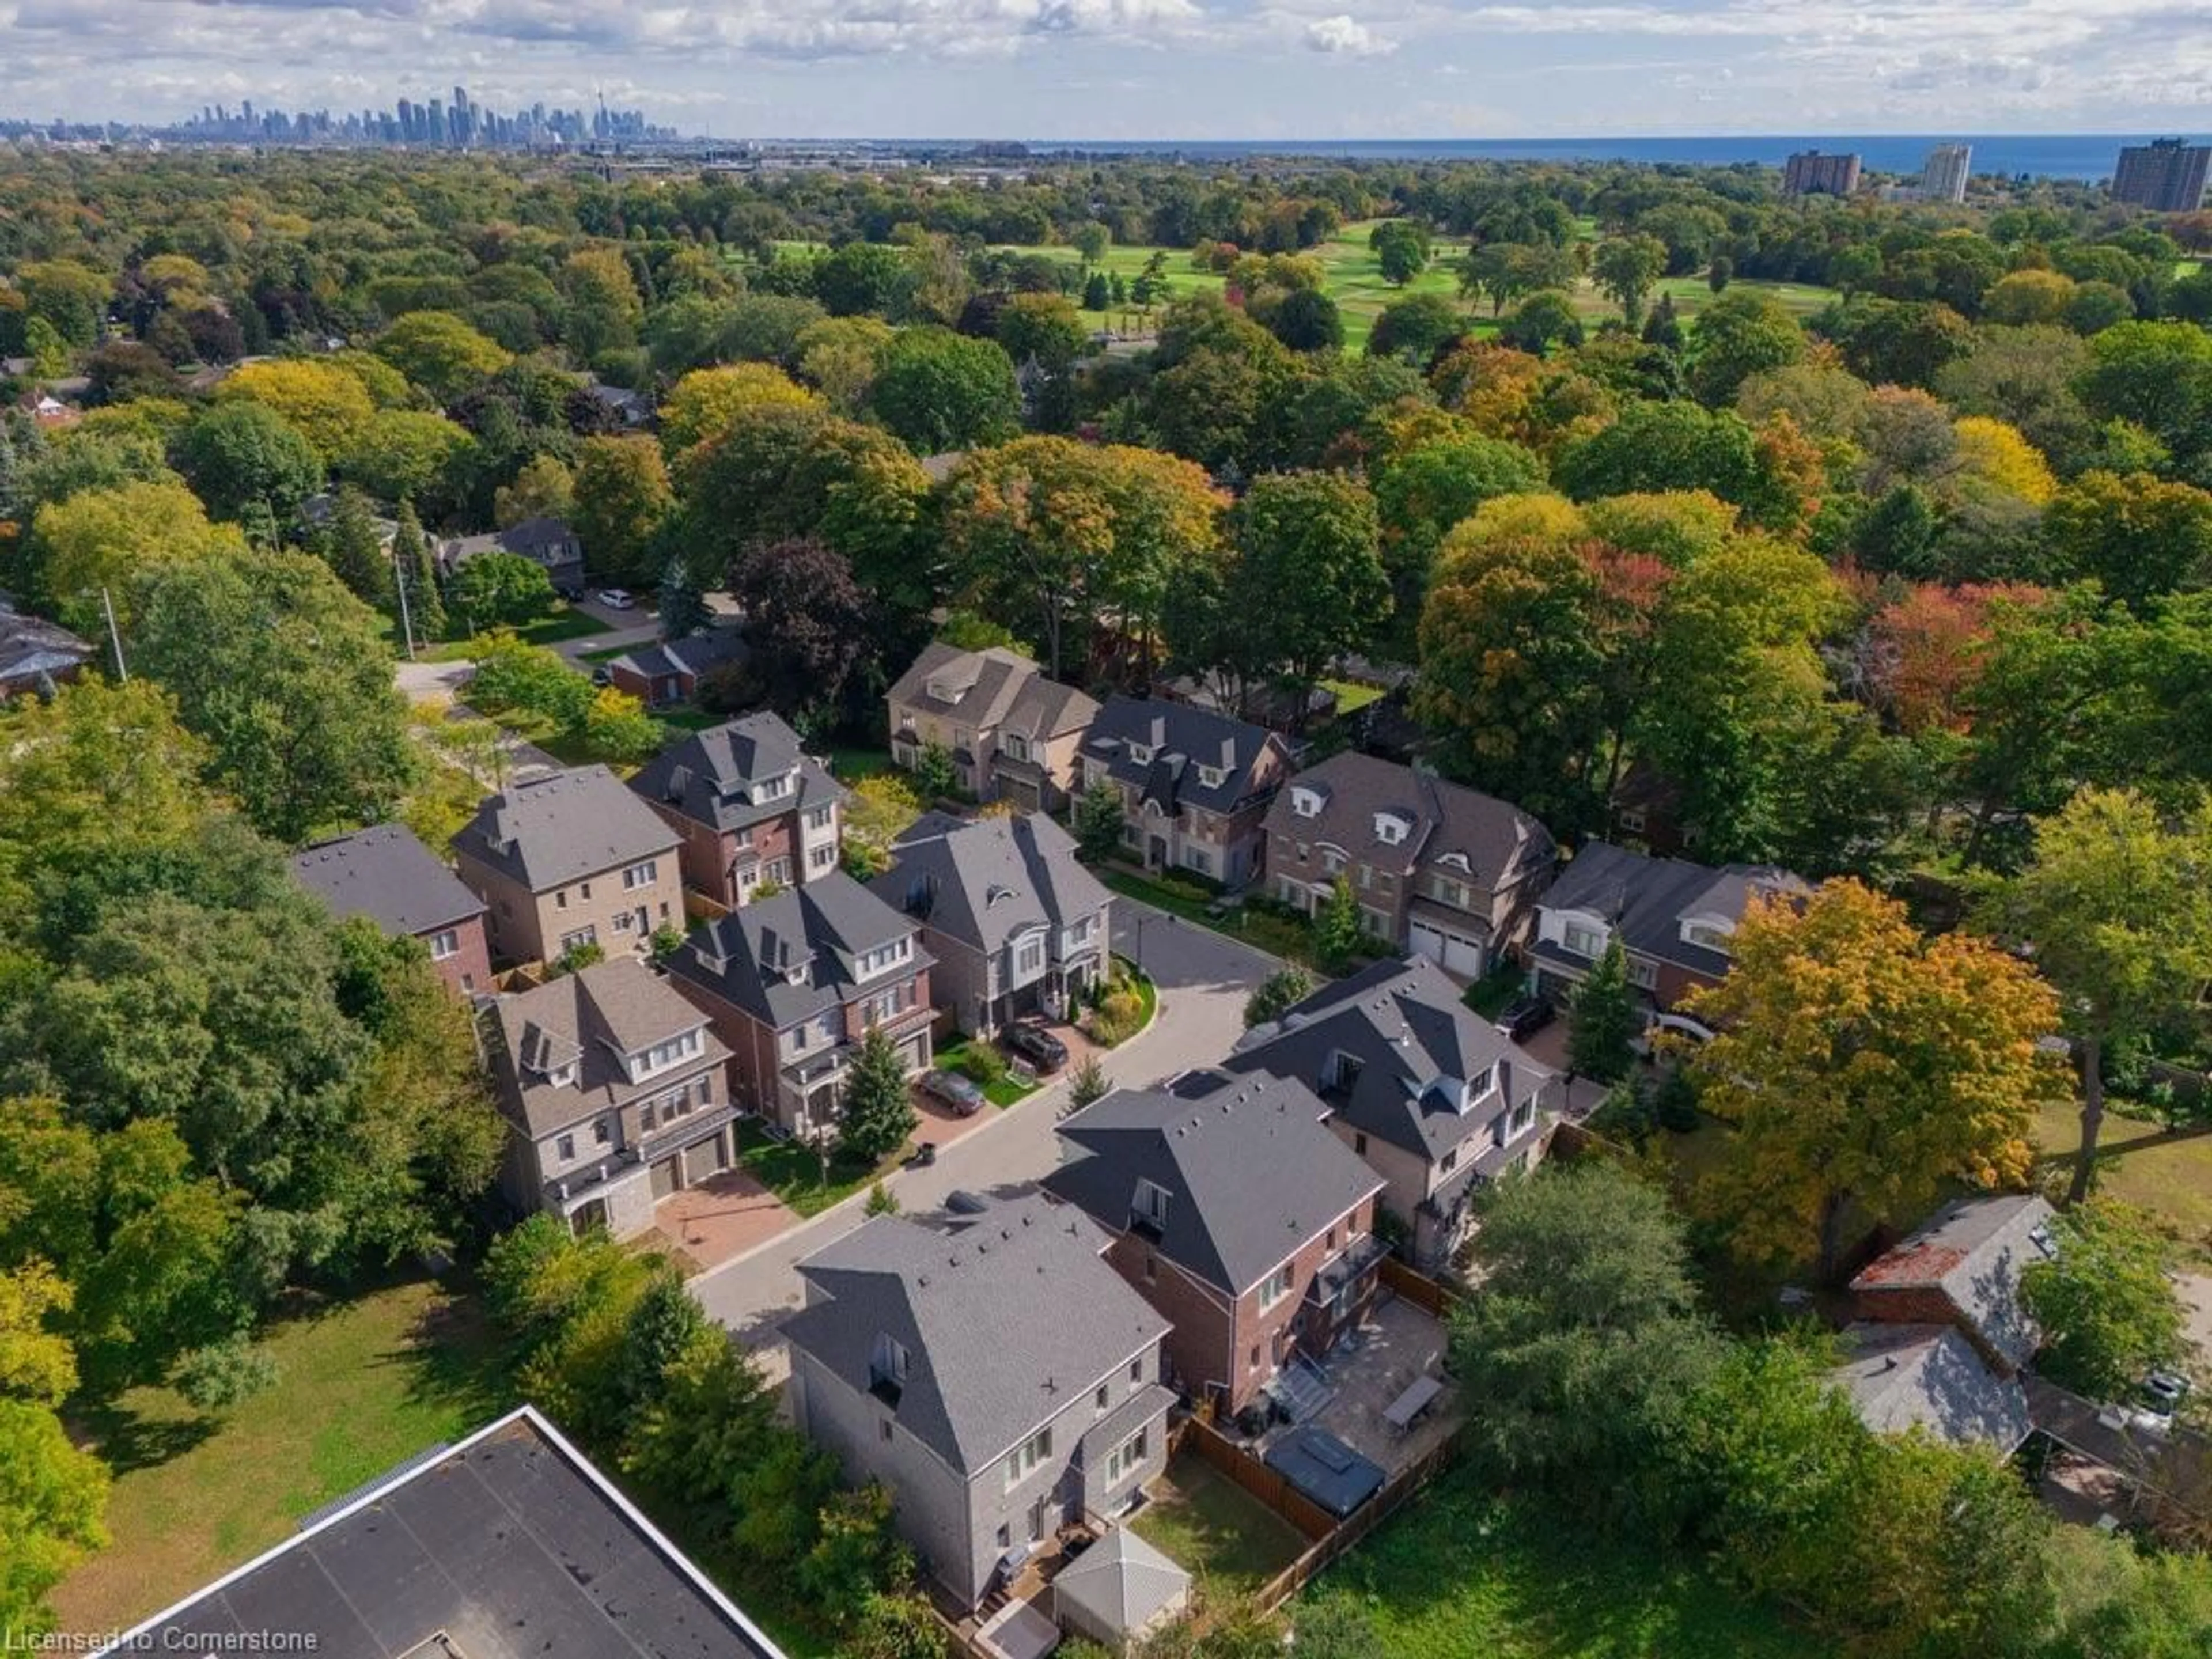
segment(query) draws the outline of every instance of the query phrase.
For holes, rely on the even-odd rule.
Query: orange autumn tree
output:
[[[1926,938],[1910,923],[1903,906],[1852,880],[1830,881],[1805,901],[1753,899],[1733,939],[1734,968],[1726,980],[1687,999],[1683,1009],[1719,1033],[1709,1042],[1680,1051],[1705,1110],[1734,1127],[1726,1154],[1694,1192],[1696,1208],[1726,1229],[1731,1252],[1751,1262],[1789,1262],[1814,1249],[1821,1279],[1832,1279],[1844,1256],[1850,1224],[1912,1221],[1951,1178],[1992,1188],[2020,1184],[2028,1173],[2037,1109],[2069,1096],[2063,1063],[2036,1046],[2057,1024],[2056,995],[2029,968],[1990,943],[1965,934]]]

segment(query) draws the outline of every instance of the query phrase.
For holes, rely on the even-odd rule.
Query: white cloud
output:
[[[1395,50],[1395,42],[1381,38],[1346,14],[1338,14],[1310,21],[1306,27],[1304,38],[1309,49],[1326,54],[1364,57],[1385,55]]]

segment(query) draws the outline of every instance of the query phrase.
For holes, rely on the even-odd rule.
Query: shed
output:
[[[1054,1606],[1059,1623],[1067,1630],[1121,1653],[1181,1613],[1188,1605],[1192,1583],[1188,1572],[1126,1527],[1115,1526],[1064,1568],[1053,1582]]]

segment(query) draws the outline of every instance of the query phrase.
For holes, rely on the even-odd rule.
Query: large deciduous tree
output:
[[[306,498],[322,487],[323,465],[312,446],[276,410],[257,402],[217,404],[194,418],[178,435],[173,447],[176,463],[215,518],[237,521],[252,502],[264,504],[280,523],[289,523]]]
[[[442,312],[423,311],[404,315],[374,342],[374,353],[441,404],[449,403],[507,366],[511,354],[460,317]]]
[[[655,574],[655,538],[675,507],[674,495],[659,445],[646,437],[599,437],[588,440],[579,448],[574,476],[572,525],[582,544],[587,565],[596,578],[639,582]]]
[[[1657,238],[1645,233],[1607,238],[1598,245],[1591,261],[1591,274],[1597,286],[1620,307],[1626,325],[1632,331],[1640,326],[1645,301],[1665,271],[1668,264],[1668,247]]]
[[[1378,518],[1374,497],[1362,484],[1333,472],[1272,474],[1256,480],[1230,516],[1230,537],[1235,553],[1226,587],[1228,604],[1254,630],[1248,667],[1281,677],[1298,693],[1297,722],[1302,730],[1307,698],[1335,657],[1365,647],[1389,615],[1392,592],[1381,560]]]
[[[839,709],[854,673],[869,659],[873,610],[846,558],[819,541],[801,538],[760,544],[739,553],[729,569],[728,588],[747,615],[752,652],[747,665],[750,678],[775,708],[795,714],[813,715]]]
[[[2021,1276],[2021,1300],[2043,1335],[2037,1370],[2067,1389],[2098,1400],[2125,1400],[2152,1370],[2177,1366],[2188,1352],[2185,1316],[2171,1273],[2172,1252],[2153,1216],[2131,1206],[2100,1198],[2062,1211],[2052,1225],[2054,1254],[2029,1261]]]
[[[972,339],[937,325],[902,329],[885,349],[870,394],[871,408],[885,426],[921,457],[1005,441],[1020,430],[1021,404],[1010,358],[997,341]]]

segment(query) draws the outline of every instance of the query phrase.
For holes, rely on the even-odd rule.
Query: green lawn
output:
[[[556,600],[554,610],[544,617],[513,630],[526,643],[544,645],[611,632],[608,625],[589,613]],[[443,662],[467,659],[475,653],[475,636],[465,635],[430,648],[422,653],[422,660]],[[617,653],[592,653],[592,659],[597,660]]]
[[[1657,1555],[1609,1540],[1599,1546],[1579,1531],[1545,1523],[1528,1500],[1510,1504],[1480,1491],[1465,1475],[1449,1471],[1317,1581],[1320,1593],[1350,1593],[1367,1606],[1382,1641],[1376,1659],[1831,1659],[1836,1650],[1788,1623],[1779,1612],[1719,1584],[1692,1557]]]
[[[896,775],[899,772],[886,747],[877,745],[832,744],[826,749],[826,758],[831,773],[837,780],[848,785],[871,776]]]
[[[2197,1258],[2212,1261],[2212,1128],[2193,1124],[2172,1133],[2154,1120],[2117,1115],[2109,1106],[2100,1130],[2096,1178],[2099,1193],[2141,1206],[2159,1218],[2179,1243]],[[2078,1107],[2070,1102],[2063,1107],[2044,1110],[2038,1123],[2037,1138],[2045,1164],[2071,1171],[2081,1146]]]
[[[1320,682],[1321,686],[1336,696],[1336,717],[1340,719],[1346,717],[1381,700],[1385,694],[1380,687],[1344,680],[1324,678]]]
[[[1191,1573],[1203,1597],[1217,1601],[1252,1593],[1290,1565],[1308,1547],[1303,1534],[1194,1455],[1184,1455],[1169,1464],[1165,1486],[1130,1519],[1132,1529]]]
[[[966,1038],[939,1047],[935,1052],[935,1066],[940,1069],[958,1072],[981,1085],[985,1097],[995,1106],[1004,1109],[1036,1092],[1042,1084],[1024,1081],[1006,1069],[1004,1057],[981,1038]],[[988,1059],[972,1068],[968,1062],[972,1055],[987,1054],[998,1059],[998,1069],[1002,1074],[994,1081],[983,1081],[994,1068]]]
[[[289,1536],[301,1516],[435,1444],[454,1441],[512,1406],[501,1352],[472,1299],[426,1281],[409,1281],[343,1303],[308,1300],[270,1330],[266,1343],[280,1372],[274,1387],[227,1412],[200,1413],[167,1389],[139,1388],[74,1425],[116,1472],[107,1516],[112,1544],[65,1579],[52,1598],[63,1630],[100,1630],[128,1626]]]
[[[753,1120],[739,1119],[739,1158],[745,1169],[799,1215],[808,1218],[832,1207],[897,1166],[897,1154],[871,1169],[833,1152],[828,1160],[828,1184],[823,1185],[822,1164],[812,1146],[795,1139],[778,1141],[768,1136]]]

